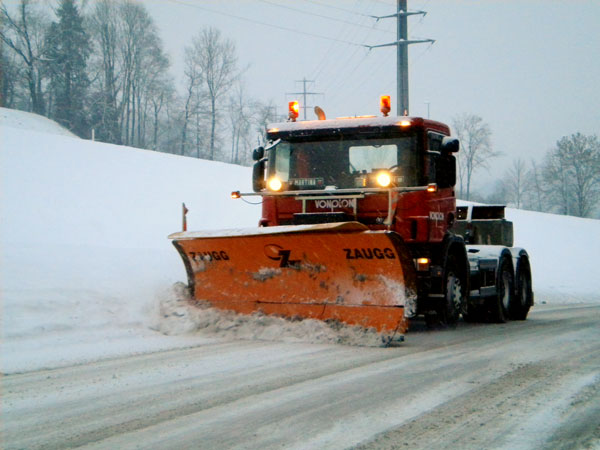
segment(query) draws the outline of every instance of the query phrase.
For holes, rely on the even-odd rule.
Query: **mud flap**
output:
[[[188,275],[188,282],[194,298],[210,302],[213,306],[246,314],[260,311],[266,314],[323,320],[334,320],[367,328],[372,327],[383,333],[400,336],[407,330],[408,322],[404,313],[405,305],[414,304],[416,296],[416,276],[411,258],[400,236],[392,232],[371,230],[357,222],[326,224],[271,227],[246,230],[224,230],[212,232],[181,232],[169,236],[183,259]]]

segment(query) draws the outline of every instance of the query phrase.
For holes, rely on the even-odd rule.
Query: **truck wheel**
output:
[[[490,299],[490,321],[497,323],[505,323],[508,319],[510,310],[514,301],[514,276],[509,258],[504,257],[501,260],[496,283],[496,287],[497,295]]]
[[[447,262],[445,279],[444,282],[445,294],[444,298],[439,306],[439,310],[438,314],[441,322],[448,324],[454,324],[457,322],[461,312],[464,300],[463,284],[458,274],[456,261],[454,256],[449,256]]]
[[[527,262],[518,265],[517,274],[517,294],[510,311],[510,318],[514,320],[526,320],[530,308],[532,303],[531,274]]]

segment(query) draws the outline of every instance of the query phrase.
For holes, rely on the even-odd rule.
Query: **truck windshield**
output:
[[[417,181],[416,153],[416,136],[404,136],[400,137],[377,139],[369,138],[357,139],[317,140],[301,142],[281,141],[269,149],[269,177],[277,176],[287,190],[322,189],[329,187],[334,187],[339,189],[359,187],[373,187],[375,175],[383,171],[389,172],[394,186],[415,186]]]

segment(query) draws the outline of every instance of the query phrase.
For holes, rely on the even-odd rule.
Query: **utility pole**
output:
[[[314,80],[307,80],[305,77],[301,80],[295,80],[299,83],[303,83],[303,88],[302,92],[298,92],[286,93],[286,95],[303,95],[303,100],[300,106],[304,110],[303,114],[304,120],[307,120],[307,108],[309,108],[307,101],[307,95],[321,95],[324,93],[314,92],[307,92],[307,83],[314,83]]]
[[[408,59],[408,45],[419,43],[432,43],[436,41],[432,39],[408,40],[408,16],[417,15],[426,15],[426,11],[407,11],[407,0],[397,0],[397,13],[385,16],[371,16],[378,20],[388,18],[397,18],[397,41],[390,43],[371,46],[367,46],[369,49],[390,46],[396,46],[397,50],[397,115],[408,115],[409,109]]]

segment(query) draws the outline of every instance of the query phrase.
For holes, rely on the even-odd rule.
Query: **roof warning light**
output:
[[[382,95],[380,98],[380,110],[384,116],[386,118],[391,110],[391,99],[389,95]]]
[[[299,105],[298,101],[290,101],[288,107],[289,105],[289,119],[293,122],[295,122],[299,115]]]

